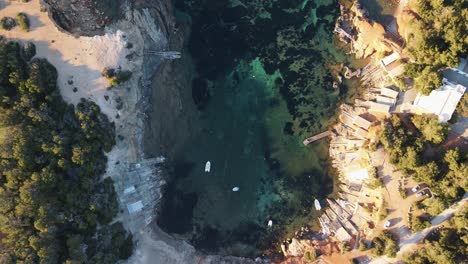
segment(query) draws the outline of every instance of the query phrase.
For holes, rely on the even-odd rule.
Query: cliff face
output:
[[[120,7],[123,1],[124,0],[101,0],[97,1],[93,0],[72,0],[68,1],[58,0],[42,0],[41,3],[44,8],[48,10],[54,20],[60,28],[74,35],[81,36],[86,36],[103,35],[105,26],[121,17]]]
[[[157,70],[153,79],[151,93],[151,106],[148,112],[149,121],[145,127],[144,140],[144,152],[149,156],[158,156],[162,155],[170,158],[175,156],[185,143],[199,130],[198,125],[199,113],[192,99],[192,95],[191,86],[193,69],[191,57],[185,49],[185,40],[187,40],[190,33],[190,25],[181,22],[175,27],[167,27],[168,35],[168,50],[175,51],[179,51],[183,54],[180,59],[163,61]],[[162,16],[159,21],[169,21]]]

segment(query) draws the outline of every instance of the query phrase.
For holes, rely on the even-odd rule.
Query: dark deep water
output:
[[[335,20],[339,12],[339,4],[333,0],[298,1],[274,0],[241,1],[237,0],[180,0],[175,2],[178,10],[192,17],[192,31],[188,49],[194,59],[197,73],[192,83],[192,97],[202,114],[202,130],[173,160],[172,180],[165,191],[165,198],[158,224],[168,232],[180,235],[202,250],[215,253],[248,256],[271,252],[286,237],[290,237],[300,226],[313,225],[316,212],[313,208],[313,198],[323,199],[333,191],[333,180],[329,173],[327,163],[327,140],[306,147],[302,144],[303,138],[327,130],[338,102],[346,92],[345,86],[334,88],[334,79],[330,72],[337,65],[348,62],[346,56],[335,48],[335,39],[332,33]],[[205,173],[204,167],[207,160],[211,161],[211,173]],[[273,220],[273,227],[267,227],[268,220]],[[236,186],[241,189],[237,192],[230,190]]]

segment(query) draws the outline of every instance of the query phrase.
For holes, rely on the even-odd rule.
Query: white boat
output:
[[[210,172],[211,166],[211,165],[210,161],[207,161],[205,165],[205,172]]]
[[[233,187],[232,190],[234,192],[240,191],[239,190],[240,188],[236,186],[237,187]]]
[[[314,203],[316,210],[319,210],[317,211],[321,210],[321,206],[318,200],[316,198],[314,202]]]
[[[272,227],[273,223],[272,220],[269,220],[268,223],[268,227]]]

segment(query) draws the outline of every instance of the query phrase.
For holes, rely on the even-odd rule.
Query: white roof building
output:
[[[402,74],[404,70],[404,68],[403,64],[399,61],[400,55],[396,52],[395,52],[390,55],[382,59],[380,62],[382,66],[389,75],[393,78]]]
[[[400,57],[398,53],[396,52],[395,52],[390,55],[382,59],[381,62],[383,66],[386,66],[399,59]]]
[[[385,104],[392,106],[396,103],[396,100],[395,99],[380,95],[378,95],[376,99],[377,104],[378,103]]]
[[[394,99],[398,98],[399,92],[389,88],[384,87],[384,88],[381,89],[381,95]]]
[[[135,192],[136,191],[135,186],[131,185],[133,186],[128,187],[125,189],[124,190],[124,194],[130,194]]]
[[[351,181],[361,181],[369,178],[368,170],[365,168],[363,169],[353,170],[346,173],[346,177]]]
[[[370,107],[369,111],[381,113],[389,113],[390,111],[390,105],[384,104],[379,103],[370,101],[369,103]]]
[[[127,208],[130,214],[133,214],[139,212],[143,209],[143,204],[141,200],[138,201],[134,203],[130,204],[127,205]]]
[[[416,112],[428,113],[432,113],[438,116],[439,122],[446,122],[451,119],[452,115],[455,110],[457,105],[464,94],[467,88],[459,84],[455,85],[444,80],[444,85],[438,89],[432,91],[429,96],[425,96],[421,94],[418,94],[414,102],[414,106],[413,110]]]
[[[336,238],[341,241],[350,241],[352,237],[349,234],[343,227],[340,227],[340,228],[336,230],[335,235]]]
[[[353,121],[354,124],[366,130],[368,130],[372,124],[371,122],[365,119],[364,118],[357,115],[356,115]]]

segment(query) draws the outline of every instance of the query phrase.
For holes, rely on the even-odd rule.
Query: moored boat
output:
[[[314,202],[315,208],[315,209],[319,211],[320,209],[321,211],[321,206],[319,201],[318,201],[316,198]]]

